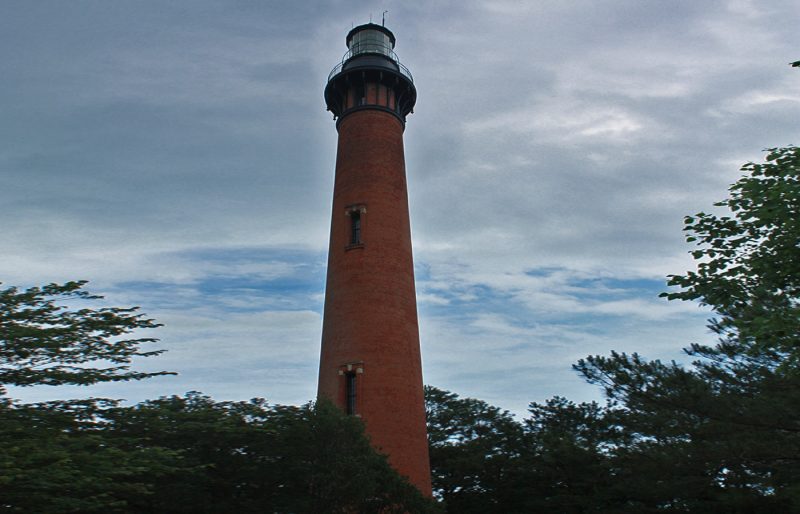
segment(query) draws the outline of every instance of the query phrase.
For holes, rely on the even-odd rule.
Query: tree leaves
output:
[[[0,408],[0,463],[0,505],[12,512],[183,513],[197,514],[282,512],[311,513],[436,513],[437,506],[396,473],[384,458],[371,448],[358,418],[348,417],[328,403],[299,407],[271,405],[258,398],[247,402],[217,402],[196,392],[182,397],[166,397],[125,408],[114,402],[89,400],[26,405],[5,402]]]
[[[612,352],[611,357],[591,356],[578,362],[575,368],[590,382],[603,386],[611,404],[621,408],[616,414],[618,426],[632,438],[614,448],[610,454],[615,461],[621,459],[634,469],[638,467],[647,484],[660,484],[639,506],[643,509],[734,512],[789,511],[800,509],[800,478],[800,283],[800,150],[795,147],[769,149],[765,164],[747,163],[741,170],[748,173],[730,188],[730,198],[715,205],[730,209],[732,217],[701,213],[685,218],[687,241],[697,244],[691,254],[698,262],[696,271],[670,276],[668,284],[680,289],[661,295],[671,300],[693,300],[713,308],[716,316],[709,321],[709,328],[718,338],[715,344],[693,343],[684,350],[695,359],[690,368]],[[659,465],[645,466],[648,461]]]
[[[134,358],[160,355],[164,350],[142,351],[141,346],[158,341],[153,338],[126,338],[125,336],[141,329],[157,328],[159,324],[138,312],[138,308],[107,307],[92,309],[84,306],[103,298],[81,289],[86,281],[74,281],[63,284],[50,284],[21,291],[14,287],[0,290],[0,393],[4,392],[4,386],[61,385],[67,384],[88,385],[100,382],[134,380],[172,373],[166,371],[150,373],[131,371],[128,366]]]

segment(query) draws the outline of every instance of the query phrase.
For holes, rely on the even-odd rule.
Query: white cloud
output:
[[[800,112],[800,87],[794,84],[775,90],[768,91],[762,90],[752,90],[733,98],[727,100],[719,107],[723,110],[738,114],[759,113],[771,110],[777,111],[787,109]]]
[[[568,366],[583,355],[617,349],[657,356],[680,355],[678,347],[705,336],[701,313],[689,304],[666,303],[638,284],[692,268],[681,231],[683,215],[709,208],[738,176],[741,163],[760,159],[760,149],[799,140],[797,71],[785,65],[797,56],[797,2],[737,2],[433,2],[393,4],[386,22],[397,34],[399,55],[415,74],[420,98],[405,135],[426,378],[430,383],[522,411],[526,403],[556,394],[592,396]],[[344,36],[352,22],[366,21],[369,4],[224,5],[197,1],[191,10],[172,4],[152,10],[124,3],[78,11],[55,4],[6,6],[0,20],[0,58],[5,66],[0,88],[0,239],[3,249],[0,278],[9,285],[86,278],[114,304],[136,303],[168,325],[160,336],[173,351],[145,366],[181,368],[185,375],[135,385],[142,396],[197,389],[230,398],[263,395],[280,402],[302,402],[314,396],[323,279],[307,280],[299,290],[274,285],[323,273],[337,133],[321,96],[325,78],[344,52]],[[253,258],[224,259],[239,251]],[[110,395],[126,396],[130,383]]]

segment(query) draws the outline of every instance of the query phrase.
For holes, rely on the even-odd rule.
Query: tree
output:
[[[722,353],[732,345],[735,351],[756,357],[765,356],[773,358],[772,351],[780,352],[786,365],[797,365],[800,361],[800,348],[797,344],[800,325],[800,206],[800,148],[791,147],[768,149],[767,162],[762,164],[747,163],[741,170],[750,173],[731,187],[731,197],[715,205],[729,208],[734,217],[712,215],[703,213],[686,218],[687,240],[701,247],[691,253],[699,262],[697,272],[689,272],[683,276],[670,276],[669,285],[681,287],[681,291],[662,295],[670,299],[697,300],[712,307],[719,316],[711,321],[710,328],[721,337],[723,344],[712,350],[694,346],[693,352],[714,355]]]
[[[509,414],[482,402],[432,388],[426,389],[434,491],[444,499],[449,512],[655,513],[660,512],[746,513],[800,511],[800,149],[792,147],[769,149],[765,164],[748,163],[741,169],[747,174],[730,188],[730,197],[715,206],[729,209],[730,215],[700,213],[686,218],[687,241],[698,245],[692,252],[698,270],[668,278],[675,290],[663,295],[671,300],[697,301],[715,311],[708,325],[718,338],[715,344],[693,344],[685,350],[695,361],[688,367],[621,353],[584,358],[574,366],[591,382],[604,387],[608,400],[605,406],[589,403],[576,404],[558,396],[542,404],[530,404],[530,417],[519,425]]]
[[[561,397],[554,397],[543,404],[533,403],[529,406],[529,416],[525,421],[525,430],[528,446],[518,476],[520,487],[526,489],[524,508],[517,511],[543,513],[558,512],[563,514],[607,511],[622,512],[621,503],[615,486],[609,449],[615,444],[619,444],[623,437],[609,420],[609,413],[595,402],[577,404]]]
[[[107,437],[110,426],[103,416],[118,404],[111,400],[92,399],[23,404],[0,396],[0,505],[12,512],[125,512],[125,497],[147,494],[150,483],[172,465],[176,455],[162,448],[139,445],[120,446]],[[5,386],[62,385],[88,385],[100,382],[132,380],[173,373],[163,372],[150,373],[131,371],[128,366],[134,358],[159,355],[163,351],[142,351],[141,346],[157,339],[128,337],[133,331],[161,326],[132,308],[106,307],[95,309],[88,307],[101,297],[82,290],[85,280],[19,290],[13,287],[0,290],[0,395],[6,394]]]
[[[325,402],[301,407],[270,405],[260,399],[243,402],[217,402],[196,392],[182,397],[169,397],[148,401],[129,409],[119,409],[109,414],[114,426],[113,436],[179,453],[179,466],[152,483],[152,495],[129,499],[129,512],[214,513],[308,512],[345,513],[434,512],[434,506],[389,466],[385,458],[373,450],[363,432],[363,425],[358,418],[346,416],[337,408]]]
[[[461,398],[455,394],[426,385],[425,392],[429,446],[434,494],[445,501],[448,512],[470,513],[513,512],[509,507],[510,501],[499,499],[515,493],[509,475],[521,450],[522,440],[522,428],[509,412],[472,398]]]
[[[0,290],[0,394],[5,392],[4,386],[61,385],[65,384],[88,385],[100,382],[137,380],[158,375],[173,374],[165,371],[152,373],[131,371],[128,366],[135,357],[147,357],[161,354],[164,350],[142,351],[141,346],[158,340],[151,338],[130,338],[125,336],[137,330],[161,326],[138,312],[138,307],[127,308],[109,307],[94,309],[82,306],[103,297],[81,290],[86,281],[74,281],[63,284],[52,284],[41,287],[34,287],[21,291],[14,287]]]
[[[111,426],[103,416],[117,404],[113,401],[95,400],[22,404],[3,399],[0,408],[0,482],[0,508],[6,512],[76,513],[130,513],[128,499],[149,496],[153,491],[153,484],[169,472],[173,473],[182,469],[178,452],[141,441],[133,441],[118,437],[110,437]]]
[[[748,173],[730,188],[730,198],[715,205],[730,210],[731,216],[702,213],[685,218],[687,241],[698,245],[691,255],[698,261],[697,270],[670,277],[669,284],[681,289],[662,295],[671,300],[692,300],[711,307],[715,313],[708,326],[718,337],[715,345],[693,344],[684,351],[695,359],[691,368],[644,359],[639,356],[614,353],[609,357],[593,356],[579,361],[576,367],[589,381],[603,386],[612,404],[623,408],[619,423],[634,439],[616,451],[616,459],[657,487],[647,487],[639,502],[640,511],[659,510],[718,512],[800,511],[800,214],[800,149],[793,147],[768,149],[765,163],[747,163],[741,170]]]
[[[0,505],[9,512],[86,513],[145,513],[158,512],[203,514],[280,512],[313,513],[437,513],[436,505],[394,471],[383,456],[372,450],[358,418],[346,416],[333,406],[323,403],[301,407],[270,405],[258,398],[247,402],[217,402],[196,392],[182,397],[174,396],[151,400],[132,407],[122,407],[114,402],[100,403],[94,400],[11,406],[0,410]]]
[[[427,513],[438,508],[390,467],[388,461],[371,447],[359,418],[349,417],[325,402],[305,407],[272,406],[261,400],[246,402],[216,402],[195,392],[183,397],[162,398],[123,408],[118,401],[95,399],[23,404],[0,396],[0,508],[9,512],[86,513],[204,512]],[[0,386],[80,384],[141,379],[168,372],[146,373],[129,370],[133,358],[159,355],[161,351],[142,351],[141,346],[156,339],[129,337],[133,331],[160,326],[133,308],[88,308],[90,302],[102,298],[82,290],[83,281],[21,290],[10,288],[0,291]]]
[[[530,416],[522,422],[516,421],[510,413],[476,399],[466,398],[428,386],[425,390],[434,491],[443,501],[449,513],[543,513],[624,512],[625,495],[615,488],[609,449],[612,443],[618,443],[622,438],[602,407],[595,403],[574,403],[558,396],[543,404],[531,403],[529,410]]]

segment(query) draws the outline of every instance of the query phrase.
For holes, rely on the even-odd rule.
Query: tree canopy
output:
[[[91,399],[24,404],[2,395],[0,401],[0,509],[11,512],[64,513],[222,513],[303,512],[348,513],[436,512],[438,507],[392,469],[385,458],[371,447],[359,418],[349,417],[325,402],[299,407],[272,405],[258,398],[247,402],[218,402],[196,392],[182,397],[165,397],[128,407],[115,400]],[[83,291],[84,282],[70,282],[26,289],[8,288],[0,291],[0,386],[88,385],[100,382],[142,379],[170,372],[140,372],[129,368],[134,358],[159,355],[163,350],[145,351],[141,347],[157,339],[133,336],[135,331],[161,326],[134,307],[89,307],[103,297]]]
[[[200,513],[236,512],[427,513],[443,508],[452,513],[646,513],[650,512],[747,513],[800,512],[800,148],[769,148],[765,163],[746,163],[743,177],[731,186],[729,198],[715,205],[727,213],[699,213],[685,218],[685,231],[697,269],[669,277],[667,299],[699,302],[714,311],[708,325],[716,341],[690,343],[684,350],[694,361],[686,366],[618,352],[579,360],[574,369],[606,392],[607,404],[577,403],[558,397],[532,405],[523,421],[488,403],[430,387],[425,390],[434,492],[441,504],[426,499],[371,448],[360,421],[323,402],[299,407],[272,405],[258,399],[247,402],[217,402],[198,393],[160,398],[127,408],[110,399],[22,404],[0,396],[0,506],[9,512]],[[15,287],[0,291],[0,385],[78,384],[137,379],[164,373],[142,373],[129,370],[131,359],[160,354],[140,348],[155,339],[130,337],[132,331],[159,326],[133,308],[87,308],[85,303],[100,299],[82,290],[83,281],[18,291]]]
[[[113,402],[56,402],[28,405],[6,405],[0,409],[0,453],[0,506],[11,512],[72,513],[189,513],[196,514],[284,512],[312,513],[436,513],[436,506],[390,467],[385,457],[372,450],[360,421],[325,403],[300,407],[270,405],[259,399],[243,402],[217,402],[196,392],[182,397],[165,397],[125,408]]]
[[[496,407],[432,388],[427,389],[434,489],[445,502],[449,512],[610,512],[617,513],[678,512],[718,513],[800,512],[800,149],[793,147],[768,149],[765,162],[743,165],[744,176],[731,186],[729,198],[714,205],[729,212],[701,213],[685,218],[685,232],[698,268],[669,278],[666,299],[696,301],[714,310],[708,325],[717,341],[692,343],[684,349],[693,360],[689,366],[646,359],[642,355],[612,352],[610,356],[589,356],[574,366],[589,382],[604,387],[607,404],[576,404],[561,397],[530,406],[528,418],[518,422]]]
[[[0,290],[0,394],[5,390],[4,386],[63,385],[88,385],[100,382],[134,380],[171,373],[165,371],[148,373],[130,370],[130,362],[137,357],[149,357],[161,354],[163,350],[143,351],[141,346],[158,341],[153,338],[128,336],[135,331],[161,326],[139,312],[139,308],[104,307],[95,309],[87,307],[92,301],[103,299],[82,289],[86,281],[74,281],[61,284],[51,284],[41,287],[34,287],[21,291],[16,286]]]

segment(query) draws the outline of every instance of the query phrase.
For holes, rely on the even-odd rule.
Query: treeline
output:
[[[123,408],[112,402],[90,400],[24,405],[5,403],[0,410],[0,511],[34,513],[207,513],[437,512],[436,505],[395,473],[370,446],[358,419],[343,415],[330,404],[298,407],[268,405],[259,399],[248,402],[218,402],[194,392],[182,397],[162,398]]]
[[[696,271],[669,277],[667,299],[696,301],[714,310],[709,325],[716,342],[690,345],[685,350],[694,362],[687,367],[620,353],[583,358],[573,367],[591,383],[604,388],[606,403],[574,403],[560,397],[532,406],[522,421],[487,403],[430,387],[425,389],[435,500],[424,499],[371,449],[359,421],[324,403],[299,407],[270,405],[262,401],[216,402],[197,393],[149,401],[129,408],[101,399],[24,404],[6,398],[2,385],[84,384],[151,377],[128,369],[132,357],[158,355],[140,349],[153,339],[127,337],[132,332],[158,326],[135,309],[89,308],[94,297],[83,291],[81,282],[21,290],[0,289],[0,510],[8,512],[55,513],[99,512],[220,513],[276,512],[280,513],[427,512],[478,513],[646,513],[650,512],[751,513],[800,512],[800,149],[791,147],[768,150],[765,163],[744,165],[745,176],[731,187],[729,198],[715,205],[731,215],[699,214],[685,218],[687,241],[695,244]]]
[[[744,513],[800,513],[800,148],[768,149],[765,164],[748,163],[741,170],[746,174],[730,188],[730,198],[715,205],[728,210],[731,215],[699,214],[685,218],[686,241],[696,244],[697,270],[668,278],[675,291],[662,295],[671,300],[693,300],[712,308],[715,316],[708,322],[716,344],[692,344],[684,350],[694,360],[690,368],[619,353],[582,359],[573,367],[590,382],[604,388],[607,404],[573,403],[560,397],[530,407],[529,417],[520,422],[493,406],[434,389],[428,389],[429,433],[435,486],[450,512],[646,513],[651,512]]]

